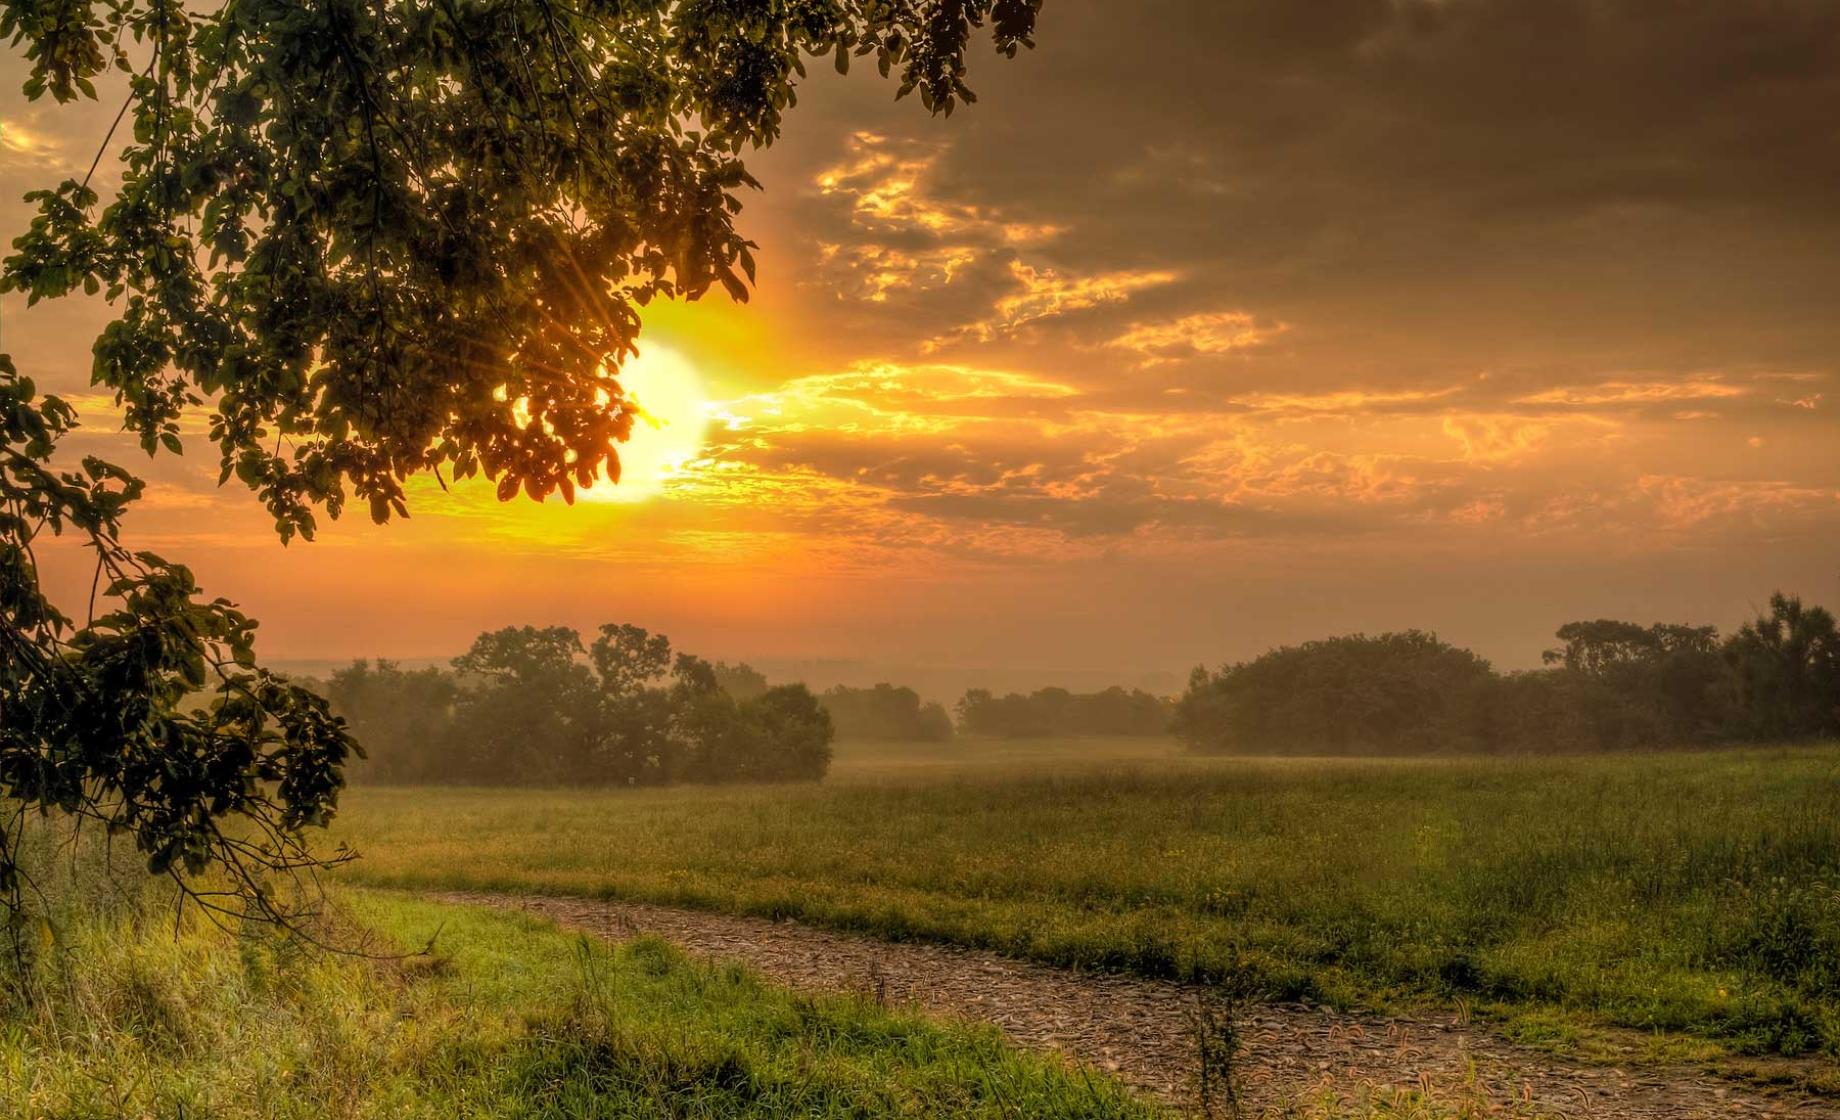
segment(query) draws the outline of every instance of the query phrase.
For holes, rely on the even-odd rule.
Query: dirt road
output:
[[[615,901],[474,893],[444,893],[437,900],[526,911],[611,940],[648,932],[670,940],[694,956],[741,961],[775,981],[798,988],[866,992],[896,1004],[995,1024],[1019,1045],[1060,1051],[1174,1104],[1192,1101],[1197,1048],[1194,1018],[1199,991],[1191,986],[1116,975],[1072,971],[950,946],[891,942],[791,923]],[[1259,1006],[1243,1017],[1242,1083],[1254,1111],[1325,1093],[1345,1098],[1415,1086],[1490,1101],[1500,1114],[1653,1120],[1770,1117],[1840,1120],[1840,1103],[1736,1084],[1686,1068],[1583,1066],[1501,1040],[1480,1028],[1451,1021],[1354,1015],[1302,1006]]]

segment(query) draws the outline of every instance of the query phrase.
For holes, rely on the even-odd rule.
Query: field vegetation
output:
[[[617,946],[573,936],[524,916],[348,891],[315,934],[382,954],[382,960],[328,953],[260,926],[228,932],[202,920],[196,908],[178,925],[156,890],[126,900],[99,888],[57,912],[26,969],[10,969],[0,1019],[0,1112],[25,1117],[423,1118],[520,1117],[577,1120],[663,1118],[1032,1116],[1102,1120],[1151,1120],[1159,1111],[1106,1079],[1009,1049],[992,1030],[933,1023],[878,1007],[865,997],[801,995],[767,985],[740,969],[691,963],[661,941],[642,938]]]
[[[345,887],[325,901],[320,917],[291,938],[266,923],[214,924],[196,907],[179,913],[163,887],[104,872],[93,844],[65,871],[48,863],[42,842],[32,862],[48,904],[24,957],[0,964],[0,1113],[26,1118],[215,1117],[233,1120],[516,1118],[520,1120],[768,1120],[790,1116],[860,1120],[1041,1117],[1050,1120],[1156,1120],[1183,1114],[1126,1089],[1102,1073],[1013,1049],[991,1028],[931,1020],[879,1004],[871,993],[800,994],[766,983],[739,966],[693,962],[659,939],[639,936],[617,944],[570,934],[528,915]],[[1553,1114],[1472,1083],[1438,1087],[1352,1085],[1307,1091],[1281,1111],[1286,1120],[1539,1120]]]
[[[1153,740],[1065,740],[979,761],[980,744],[928,745],[915,763],[888,746],[843,747],[834,780],[822,786],[614,791],[363,790],[337,831],[365,853],[345,874],[365,884],[605,895],[812,921],[891,937],[945,940],[1066,965],[1197,979],[1249,972],[1271,996],[1375,1005],[1426,1000],[1495,1015],[1521,1036],[1567,1046],[1606,1026],[1658,1032],[1696,1054],[1802,1055],[1840,1050],[1840,749],[1830,746],[1642,754],[1560,760],[1234,760],[1180,756]]]

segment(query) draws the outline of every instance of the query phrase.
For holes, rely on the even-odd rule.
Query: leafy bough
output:
[[[561,496],[620,475],[619,451],[637,412],[618,379],[651,299],[699,297],[714,286],[744,300],[755,275],[754,246],[734,228],[742,190],[758,186],[740,157],[775,140],[809,58],[868,59],[936,114],[970,98],[965,59],[974,29],[987,27],[999,55],[1030,45],[1041,0],[231,0],[205,10],[174,0],[0,0],[0,29],[28,58],[27,96],[65,102],[125,87],[109,197],[91,185],[115,130],[87,176],[29,195],[38,212],[0,268],[0,288],[36,302],[81,292],[106,299],[112,315],[94,342],[91,382],[113,395],[127,429],[149,455],[182,451],[182,421],[204,414],[221,472],[257,495],[285,543],[356,501],[379,523],[408,513],[405,484],[415,474],[492,479],[500,498]],[[25,818],[54,811],[131,836],[149,865],[215,913],[295,919],[270,882],[321,866],[303,831],[333,815],[353,739],[317,697],[255,666],[252,621],[223,599],[205,600],[188,569],[123,544],[120,522],[143,489],[126,471],[98,459],[53,463],[76,416],[4,361],[0,366],[0,785],[12,822],[0,831],[0,898],[17,919],[32,885],[19,858]],[[46,533],[68,536],[94,550],[94,589],[80,623],[47,598],[34,552]]]

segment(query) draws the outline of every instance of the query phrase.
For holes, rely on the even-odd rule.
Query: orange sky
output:
[[[1840,95],[1840,19],[1831,5],[1682,4],[1661,33],[1636,1],[1232,2],[1049,0],[1036,53],[1006,65],[979,57],[976,107],[936,122],[871,78],[813,77],[780,145],[753,163],[765,186],[742,219],[763,250],[756,300],[652,308],[635,391],[661,425],[640,430],[632,493],[565,506],[496,502],[486,487],[415,487],[410,521],[379,528],[356,516],[283,550],[248,493],[216,487],[214,450],[198,438],[181,461],[125,450],[106,399],[87,396],[87,349],[106,308],[3,301],[5,346],[42,387],[80,397],[91,446],[134,462],[157,485],[130,523],[137,543],[193,564],[206,584],[264,619],[262,650],[270,658],[449,655],[484,628],[514,623],[637,621],[712,657],[815,658],[1131,675],[1217,661],[1328,632],[1425,626],[1511,666],[1530,664],[1560,621],[1603,614],[1731,625],[1777,585],[1840,601],[1840,451],[1835,418],[1840,286],[1840,152],[1830,114]],[[112,108],[24,105],[12,58],[0,67],[0,222],[22,227],[21,193],[86,167]],[[54,556],[60,587],[88,588],[78,557]]]

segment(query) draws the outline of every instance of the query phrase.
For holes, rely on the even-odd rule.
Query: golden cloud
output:
[[[1242,311],[1221,311],[1194,314],[1171,320],[1133,323],[1125,332],[1109,342],[1109,346],[1135,352],[1141,356],[1140,366],[1149,366],[1197,355],[1211,355],[1246,350],[1265,345],[1290,328],[1287,323],[1261,324],[1249,313]]]
[[[1518,461],[1541,447],[1552,433],[1550,424],[1510,415],[1465,415],[1449,414],[1442,419],[1442,433],[1460,443],[1462,460],[1468,463],[1498,464]]]
[[[1524,405],[1556,405],[1581,406],[1626,405],[1727,399],[1745,396],[1750,390],[1713,378],[1702,377],[1678,381],[1608,381],[1589,386],[1558,387],[1516,398],[1513,403]]]
[[[55,164],[63,152],[63,145],[56,138],[40,132],[16,120],[0,119],[0,153],[4,153],[11,161],[43,167]]]
[[[1649,474],[1637,479],[1636,490],[1653,508],[1654,517],[1661,527],[1677,531],[1693,530],[1717,523],[1727,523],[1735,527],[1760,526],[1840,512],[1840,490],[1807,486],[1779,480],[1715,480],[1672,475]]]
[[[927,343],[922,349],[932,353],[950,342],[962,340],[988,341],[1014,332],[1027,325],[1058,316],[1124,302],[1137,292],[1174,283],[1180,275],[1169,270],[1123,270],[1083,276],[1065,274],[1049,268],[1038,268],[1016,259],[1008,267],[1015,289],[996,300],[990,315]]]
[[[833,243],[820,243],[818,263],[837,285],[840,293],[876,303],[886,302],[891,294],[905,291],[918,292],[939,288],[951,283],[982,258],[981,252],[974,248],[951,245],[915,250],[866,243],[847,246]]]
[[[1049,240],[1064,232],[1065,226],[1011,220],[989,207],[939,200],[930,194],[930,181],[943,149],[913,141],[897,141],[873,132],[858,131],[849,138],[850,153],[842,162],[820,170],[813,180],[822,195],[838,197],[848,202],[855,226],[864,230],[921,230],[949,239],[981,234],[978,239],[1017,246]]]
[[[1393,412],[1409,406],[1424,405],[1446,399],[1459,391],[1453,387],[1435,390],[1403,390],[1391,391],[1352,389],[1313,394],[1258,393],[1238,395],[1232,398],[1232,404],[1260,412],[1321,415],[1358,416]]]

